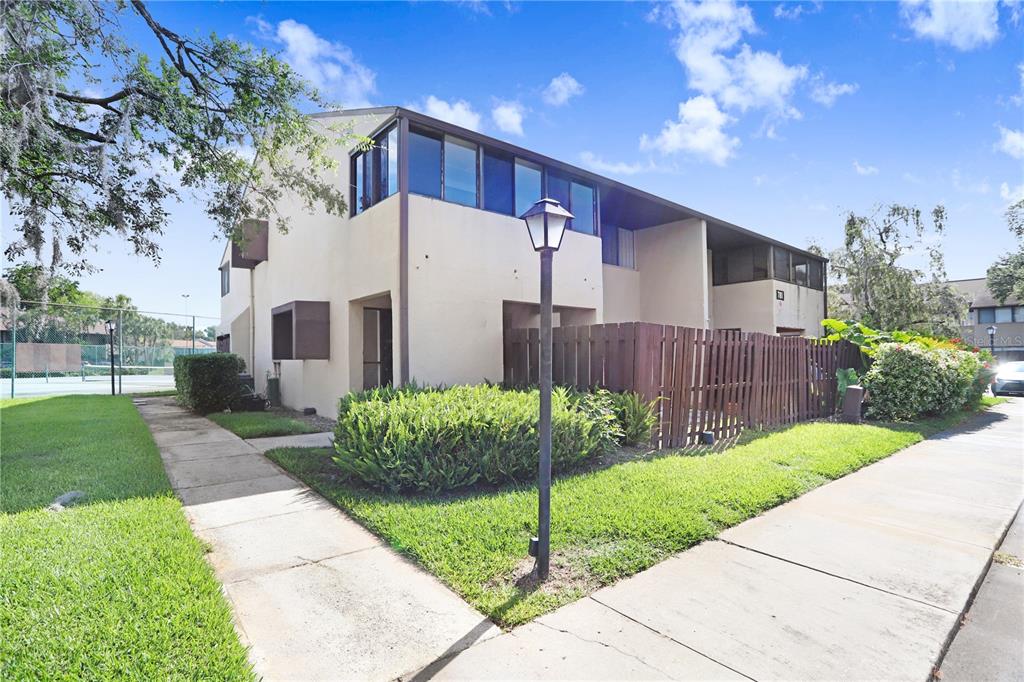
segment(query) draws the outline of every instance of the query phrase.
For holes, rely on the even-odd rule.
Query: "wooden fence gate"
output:
[[[553,328],[552,382],[585,390],[598,386],[614,391],[634,391],[648,400],[659,398],[659,428],[654,442],[664,448],[695,444],[706,431],[717,438],[732,437],[745,428],[765,428],[830,416],[836,411],[837,369],[859,365],[859,350],[850,343],[724,330],[711,330],[644,323],[603,324]],[[539,383],[539,329],[506,329],[504,345],[504,380],[506,385],[522,387]]]

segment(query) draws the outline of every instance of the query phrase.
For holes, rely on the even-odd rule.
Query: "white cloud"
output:
[[[499,101],[493,108],[491,113],[492,119],[497,128],[503,132],[519,136],[523,136],[524,132],[522,126],[525,110],[522,104],[517,101]]]
[[[975,181],[962,175],[959,169],[954,169],[951,174],[951,181],[953,186],[956,191],[984,195],[989,193],[991,189],[987,179],[983,179],[979,181]]]
[[[880,171],[877,167],[870,165],[861,165],[857,160],[853,160],[853,167],[858,175],[865,176],[877,175]]]
[[[1008,129],[998,125],[1000,133],[1000,140],[995,144],[995,149],[1004,153],[1016,159],[1024,159],[1024,131]]]
[[[802,2],[794,3],[790,5],[782,4],[777,5],[774,9],[773,14],[775,18],[779,19],[798,20],[803,14],[815,14],[820,12],[823,8],[823,0],[816,0],[810,3]]]
[[[569,102],[572,97],[579,96],[585,92],[585,88],[574,78],[568,72],[563,72],[552,79],[542,94],[543,100],[548,104],[552,106],[562,106]]]
[[[998,20],[998,4],[993,0],[901,0],[901,15],[918,37],[930,39],[942,43],[948,43],[958,50],[965,51],[992,43],[999,37]]]
[[[1018,185],[1015,187],[1011,187],[1007,182],[1002,182],[1000,188],[1000,197],[1009,205],[1014,204],[1024,199],[1024,184]]]
[[[786,64],[779,54],[754,50],[741,42],[745,34],[758,32],[750,7],[737,5],[734,1],[697,3],[690,0],[681,0],[673,5],[675,23],[681,31],[676,39],[676,56],[687,71],[690,87],[715,98],[723,105],[745,111],[752,108],[763,108],[787,118],[799,118],[799,113],[789,101],[797,83],[808,76],[808,68],[802,65],[791,66]]]
[[[412,109],[423,112],[428,115],[471,130],[478,130],[481,122],[481,117],[467,101],[461,99],[450,103],[430,94],[422,103],[414,103],[407,105]]]
[[[815,77],[810,94],[810,98],[814,101],[826,107],[832,107],[838,98],[844,95],[850,95],[855,93],[859,90],[859,85],[855,83],[843,83],[827,82],[821,74]]]
[[[739,139],[724,132],[723,128],[733,121],[732,117],[722,111],[713,98],[705,95],[699,95],[679,104],[678,120],[666,121],[660,133],[654,138],[643,135],[640,143],[641,149],[657,151],[662,154],[671,154],[679,152],[685,152],[723,166],[727,160],[733,156],[740,143]]]
[[[276,27],[259,17],[248,17],[247,22],[255,24],[258,33],[261,37],[283,46],[282,59],[305,78],[327,98],[337,99],[340,104],[347,107],[361,107],[370,105],[370,96],[376,93],[375,72],[358,61],[348,47],[341,43],[329,41],[319,36],[308,26],[289,19],[279,22]]]
[[[924,181],[919,177],[909,172],[904,172],[902,175],[902,179],[907,182],[912,184],[919,185],[923,185]]]
[[[669,172],[671,168],[660,165],[649,159],[645,162],[639,161],[631,163],[606,161],[601,157],[589,151],[585,151],[580,154],[580,158],[584,166],[596,172],[612,175],[623,176],[630,176],[645,172]]]

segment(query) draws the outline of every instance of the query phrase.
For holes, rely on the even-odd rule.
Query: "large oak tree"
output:
[[[345,211],[344,193],[334,178],[334,163],[327,151],[345,131],[320,127],[300,110],[300,106],[329,107],[312,87],[284,62],[251,45],[215,35],[192,37],[179,34],[156,19],[143,0],[0,0],[0,185],[15,223],[5,236],[7,258],[11,261],[32,257],[45,264],[50,275],[87,270],[89,249],[102,235],[118,234],[136,254],[159,260],[159,236],[169,228],[167,202],[191,192],[205,203],[205,210],[223,234],[237,238],[240,217],[262,216],[282,230],[288,226],[275,207],[286,192],[296,196],[309,209],[319,206],[338,215]],[[132,45],[124,38],[132,28]]]

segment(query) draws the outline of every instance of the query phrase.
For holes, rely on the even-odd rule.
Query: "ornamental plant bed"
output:
[[[540,585],[529,579],[528,543],[536,525],[537,493],[530,480],[498,489],[472,489],[433,495],[407,495],[374,491],[337,465],[331,449],[282,449],[267,455],[461,594],[470,603],[504,627],[517,626],[601,587],[645,569],[671,555],[717,535],[720,531],[887,456],[967,418],[972,411],[960,411],[943,417],[910,424],[851,425],[825,421],[806,423],[771,432],[749,433],[732,448],[697,455],[684,453],[616,464],[600,470],[557,477],[552,490],[552,563],[556,579]]]

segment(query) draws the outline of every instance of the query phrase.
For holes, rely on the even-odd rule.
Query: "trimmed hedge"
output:
[[[979,385],[983,386],[987,370],[975,352],[942,348],[927,348],[915,343],[883,343],[876,350],[873,363],[861,382],[870,395],[866,414],[871,418],[896,421],[910,421],[924,416],[941,415],[959,410],[980,399]]]
[[[335,461],[344,472],[369,486],[391,492],[438,492],[463,488],[482,482],[497,484],[532,480],[536,475],[539,436],[536,428],[539,405],[539,391],[506,390],[492,384],[435,389],[412,387],[400,389],[385,388],[347,396],[341,400],[335,435]],[[577,393],[555,388],[552,401],[552,470],[565,471],[613,447],[621,435],[608,395]]]
[[[190,409],[200,413],[207,413],[227,409],[238,398],[240,389],[239,374],[244,371],[245,365],[243,360],[237,355],[230,353],[210,353],[206,354],[176,356],[174,360],[174,378],[179,402]]]

